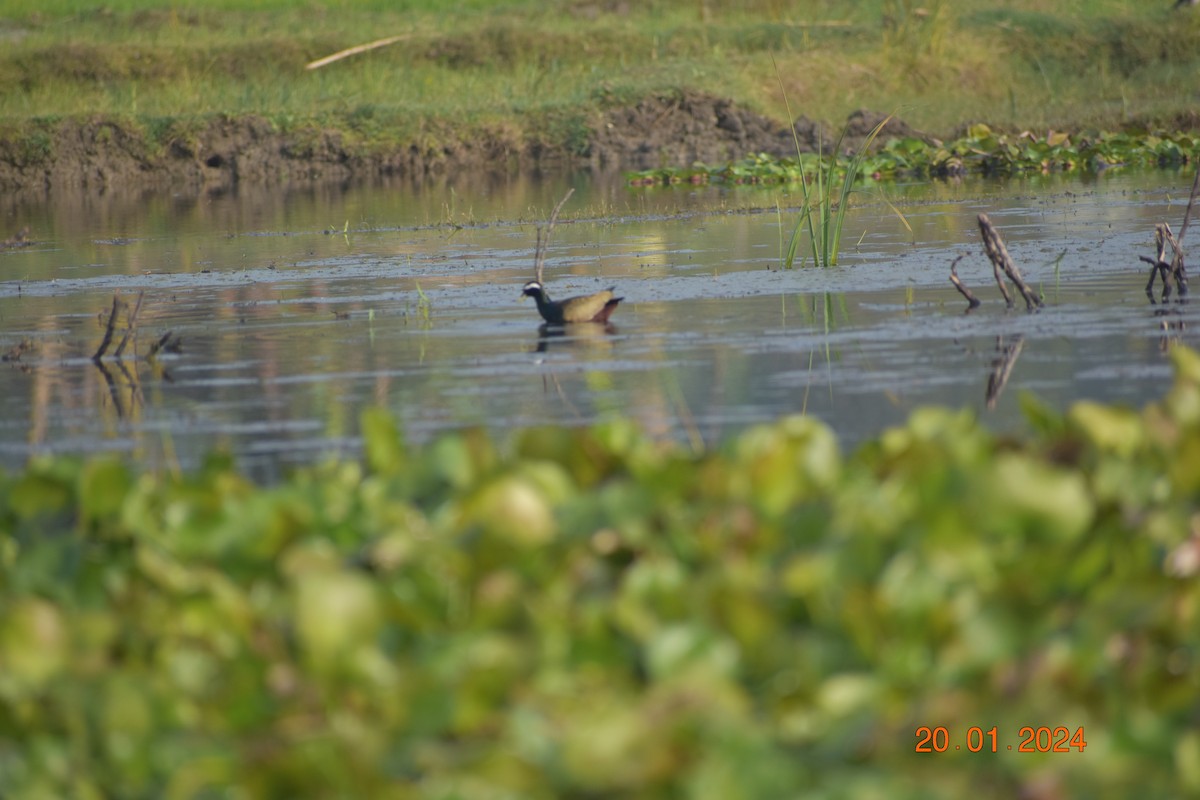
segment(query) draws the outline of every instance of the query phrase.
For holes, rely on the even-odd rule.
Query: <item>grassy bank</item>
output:
[[[964,413],[925,409],[852,456],[841,454],[828,428],[799,417],[751,430],[719,452],[697,456],[652,441],[622,422],[583,431],[529,430],[503,448],[477,432],[450,436],[422,449],[406,448],[385,414],[365,416],[366,461],[312,468],[273,488],[255,487],[219,458],[182,479],[150,475],[110,461],[43,460],[0,480],[0,779],[6,798],[77,797],[789,797],[1183,797],[1199,792],[1200,594],[1196,499],[1200,484],[1200,355],[1179,348],[1176,385],[1162,402],[1140,413],[1081,403],[1060,418],[1028,403],[1036,434],[1025,441],[998,440]]]
[[[917,3],[901,0],[724,3],[711,1],[629,3],[585,0],[552,6],[530,0],[457,2],[453,13],[427,0],[398,3],[216,3],[119,0],[101,6],[76,0],[13,0],[0,23],[0,122],[17,131],[22,120],[105,114],[130,119],[166,144],[186,133],[187,120],[217,114],[262,114],[283,130],[312,124],[348,131],[365,146],[436,142],[447,131],[509,131],[515,140],[544,139],[582,149],[597,111],[663,90],[692,89],[735,100],[776,119],[785,116],[770,56],[775,56],[795,111],[837,123],[858,107],[894,112],[919,129],[946,134],[965,122],[985,122],[1000,128],[1116,128],[1135,118],[1175,127],[1194,116],[1200,58],[1200,14],[1136,0],[1091,0],[1054,4],[1020,0],[1000,8],[984,0]],[[398,43],[311,71],[304,68],[311,60],[386,36],[406,36]]]

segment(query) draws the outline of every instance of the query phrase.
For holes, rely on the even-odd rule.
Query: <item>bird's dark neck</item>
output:
[[[553,306],[544,288],[539,288],[533,296],[539,311],[542,311]]]

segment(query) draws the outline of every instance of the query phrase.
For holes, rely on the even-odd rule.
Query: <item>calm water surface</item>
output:
[[[1192,176],[1166,172],[1113,174],[1086,179],[1040,178],[885,187],[888,201],[904,213],[907,227],[873,189],[860,193],[847,219],[841,267],[833,269],[778,269],[797,199],[782,190],[698,188],[646,190],[580,177],[484,185],[257,191],[212,197],[75,195],[40,204],[3,200],[0,239],[28,224],[36,245],[0,251],[0,353],[27,342],[19,359],[0,364],[0,466],[18,468],[36,454],[117,452],[158,468],[193,465],[214,448],[231,451],[249,473],[268,481],[296,463],[359,452],[357,414],[372,403],[392,408],[412,441],[471,424],[500,432],[547,423],[580,425],[620,414],[633,416],[654,434],[710,447],[746,426],[799,412],[822,418],[851,447],[929,403],[969,407],[998,431],[1020,429],[1019,396],[1029,390],[1056,408],[1082,398],[1138,405],[1160,397],[1170,380],[1165,345],[1192,339],[1193,306],[1149,302],[1139,255],[1151,253],[1155,222],[1181,223]],[[532,304],[517,299],[532,270],[536,226],[569,185],[577,189],[552,237],[545,282],[557,297],[614,286],[625,298],[610,329],[545,331]],[[138,357],[92,363],[115,291],[131,302],[143,291],[136,352],[168,330],[182,338],[182,351],[149,363]],[[1037,315],[1003,307],[974,222],[981,210],[991,216],[1030,283],[1044,292],[1048,305]],[[972,314],[947,280],[949,263],[964,252],[958,273],[986,303]]]

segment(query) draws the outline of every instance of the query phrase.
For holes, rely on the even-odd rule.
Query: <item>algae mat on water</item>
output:
[[[1026,401],[1037,434],[1025,441],[997,440],[966,413],[928,408],[848,457],[821,423],[797,416],[751,430],[719,452],[692,456],[617,421],[587,430],[529,429],[503,449],[481,433],[463,433],[410,449],[383,411],[364,416],[365,461],[305,469],[277,488],[257,488],[218,457],[186,477],[141,475],[114,461],[40,460],[0,481],[0,780],[6,798],[377,797],[415,798],[576,797],[1179,797],[1200,792],[1200,578],[1200,355],[1176,348],[1177,383],[1162,402],[1136,412],[1081,402],[1062,418]]]

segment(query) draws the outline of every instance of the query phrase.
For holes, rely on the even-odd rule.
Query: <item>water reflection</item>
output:
[[[538,329],[538,339],[534,351],[541,353],[549,352],[552,343],[557,350],[588,350],[594,352],[612,352],[612,340],[609,338],[617,333],[617,327],[611,322],[605,323],[588,323],[561,325],[542,324]]]
[[[918,241],[868,192],[848,217],[842,267],[785,271],[778,269],[786,191],[636,190],[584,176],[515,180],[472,193],[451,183],[401,191],[390,185],[234,194],[196,198],[92,196],[33,203],[0,200],[12,230],[29,223],[36,245],[0,251],[0,352],[18,354],[0,365],[0,464],[13,468],[35,453],[116,451],[168,469],[195,464],[214,446],[231,450],[253,474],[268,480],[291,464],[358,451],[357,417],[366,404],[389,406],[418,442],[446,429],[482,424],[498,431],[547,423],[579,424],[630,414],[651,431],[703,448],[751,424],[794,412],[819,416],[852,445],[929,402],[977,408],[999,429],[1023,424],[1008,385],[1016,384],[1059,406],[1081,397],[1137,404],[1160,395],[1170,377],[1162,342],[1189,340],[1192,307],[1172,303],[1165,328],[1147,326],[1140,261],[1154,223],[1183,214],[1171,198],[1188,179],[1157,174],[1117,180],[1046,184],[1036,181],[895,187],[888,199],[903,206]],[[619,325],[546,328],[516,297],[530,273],[536,224],[561,196],[566,182],[576,186],[546,259],[546,277],[564,297],[619,285],[624,296]],[[992,276],[974,220],[986,209],[1035,289],[1055,284],[1052,303],[1036,317],[1010,312],[990,299],[967,318],[945,270],[956,254],[963,281],[982,287]],[[144,293],[137,329],[124,358],[92,363],[116,291],[128,299]],[[185,341],[184,351],[143,358],[168,333]],[[980,370],[963,369],[963,345]],[[992,375],[982,397],[979,375]]]
[[[989,411],[994,410],[1000,396],[1007,384],[1010,376],[1024,346],[1024,335],[1018,335],[1006,342],[1003,336],[997,336],[995,349],[998,355],[992,362],[992,368],[988,378],[985,396],[986,406]]]

